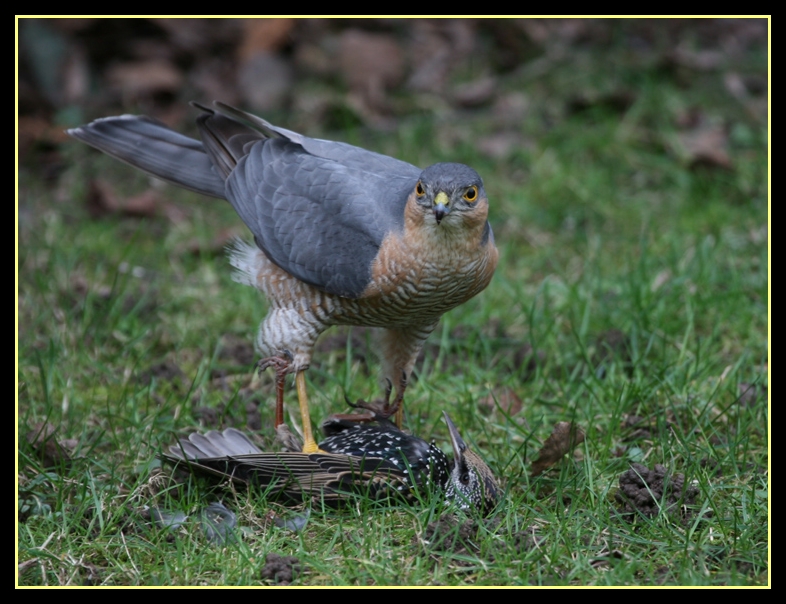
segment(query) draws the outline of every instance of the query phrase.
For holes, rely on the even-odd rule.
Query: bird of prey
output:
[[[149,117],[127,115],[104,118],[68,131],[71,135],[154,176],[199,193],[228,200],[253,234],[254,244],[238,243],[230,253],[230,262],[237,270],[237,280],[260,289],[271,305],[259,329],[256,345],[263,358],[259,368],[275,366],[277,386],[276,425],[283,423],[284,375],[294,372],[302,420],[305,452],[316,451],[309,415],[305,377],[318,336],[332,324],[381,327],[380,354],[389,389],[383,412],[395,416],[400,427],[404,390],[421,347],[444,313],[480,293],[490,282],[499,258],[487,217],[489,204],[483,182],[475,169],[456,163],[438,163],[421,170],[411,164],[348,144],[306,137],[224,104],[215,102],[212,108],[196,105],[202,112],[197,119],[201,142],[182,135]],[[393,383],[397,393],[391,404],[390,396]]]

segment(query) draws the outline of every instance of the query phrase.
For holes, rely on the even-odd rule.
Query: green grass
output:
[[[230,206],[168,187],[160,193],[183,210],[184,219],[89,218],[82,202],[88,177],[100,174],[125,194],[142,191],[147,179],[75,143],[62,146],[66,167],[55,188],[44,185],[30,166],[20,170],[18,408],[19,562],[32,561],[18,580],[23,585],[101,584],[148,585],[258,584],[267,553],[296,556],[307,569],[294,580],[299,585],[768,585],[768,277],[767,130],[713,80],[682,86],[661,70],[609,57],[588,67],[566,62],[535,83],[509,76],[503,86],[526,95],[528,108],[515,125],[502,127],[488,111],[447,119],[405,118],[396,134],[326,133],[422,164],[447,160],[470,163],[483,175],[492,204],[491,219],[502,258],[488,291],[448,314],[430,340],[407,399],[407,429],[449,447],[440,411],[448,410],[467,440],[482,453],[507,490],[505,504],[488,522],[475,522],[469,544],[455,545],[449,529],[430,534],[441,506],[372,508],[363,500],[343,511],[313,510],[304,530],[298,533],[266,524],[266,513],[292,514],[249,493],[208,492],[200,482],[172,485],[164,479],[155,456],[179,434],[201,427],[246,426],[249,405],[259,404],[263,438],[271,442],[272,376],[255,377],[252,365],[232,350],[251,341],[266,309],[257,292],[233,282],[226,258],[209,250],[216,231],[240,225]],[[367,399],[379,395],[377,360],[347,344],[318,354],[309,376],[314,421],[343,409],[344,396]],[[620,476],[634,462],[663,465],[698,485],[699,495],[684,513],[622,519],[615,498]],[[728,125],[732,169],[692,167],[674,148],[676,115],[693,106]],[[587,435],[576,451],[535,479],[528,470],[556,422],[573,420]],[[58,438],[78,441],[71,466],[45,469],[24,437],[40,421],[54,425]],[[634,90],[636,100],[624,114],[596,106],[575,115],[564,109],[564,98],[587,85]],[[239,516],[239,538],[223,547],[209,543],[196,520],[200,508],[219,498]],[[508,155],[493,160],[479,149],[484,135],[504,129],[521,138]],[[145,505],[191,515],[181,529],[159,529],[144,519]],[[521,399],[521,411],[481,404],[507,391]],[[756,397],[740,396],[745,384],[756,385]],[[535,362],[520,362],[529,345]]]

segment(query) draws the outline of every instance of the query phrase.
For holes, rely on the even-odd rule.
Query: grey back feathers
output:
[[[274,263],[293,276],[328,293],[357,299],[371,279],[371,265],[386,234],[402,229],[405,203],[421,172],[417,167],[402,161],[344,143],[314,139],[272,125],[262,119],[218,103],[216,110],[196,105],[205,112],[197,119],[203,142],[190,139],[149,118],[129,116],[101,119],[68,132],[73,136],[156,177],[197,192],[229,200],[252,233],[257,244]]]

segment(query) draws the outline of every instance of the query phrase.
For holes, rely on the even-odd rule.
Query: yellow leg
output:
[[[299,371],[296,375],[296,385],[301,415],[301,423],[303,431],[304,441],[302,453],[310,453],[319,452],[320,450],[313,436],[309,412],[305,378],[305,371]]]
[[[403,404],[400,404],[395,414],[395,420],[396,426],[400,429],[402,428],[403,418]]]

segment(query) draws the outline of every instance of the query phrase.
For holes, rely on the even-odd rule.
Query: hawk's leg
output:
[[[304,442],[302,452],[305,453],[321,452],[314,438],[310,418],[309,412],[305,378],[305,370],[301,370],[296,373],[296,384],[301,414],[301,423],[303,431],[303,436]]]
[[[403,404],[404,392],[408,384],[407,372],[402,372],[402,374],[394,401],[389,407],[389,414],[395,414],[395,422],[398,428],[402,428],[403,418]],[[388,392],[388,401],[389,399],[389,390]]]
[[[283,404],[285,380],[287,374],[292,371],[293,356],[289,351],[283,350],[279,355],[266,358],[261,360],[258,365],[260,371],[272,366],[275,370],[276,376],[276,396],[275,425],[276,429],[284,423],[283,414]],[[296,385],[301,415],[301,424],[303,432],[304,441],[302,449],[302,453],[311,453],[320,451],[314,438],[309,413],[305,379],[305,369],[296,371]]]
[[[287,350],[282,350],[279,356],[273,356],[260,360],[257,367],[260,373],[269,367],[274,367],[275,371],[276,398],[275,417],[275,421],[274,428],[278,429],[278,427],[284,423],[283,414],[283,406],[285,382],[286,375],[290,372],[293,355]]]
[[[390,400],[391,390],[389,382],[386,401],[382,413],[391,416],[395,415],[395,422],[400,428],[403,421],[403,400],[409,377],[412,372],[419,353],[428,336],[436,328],[436,323],[428,325],[412,326],[404,328],[391,328],[382,330],[380,343],[383,374],[390,379],[396,380],[396,395],[392,402]]]

